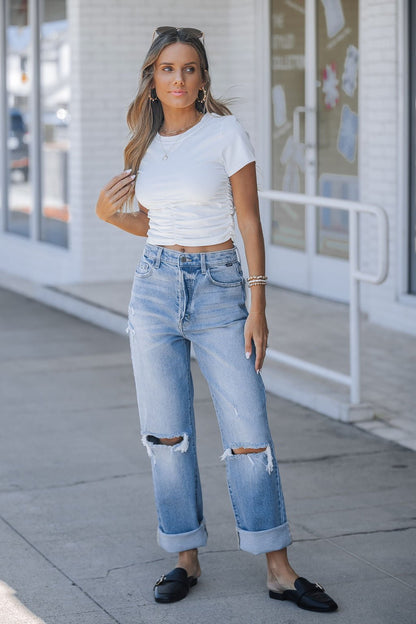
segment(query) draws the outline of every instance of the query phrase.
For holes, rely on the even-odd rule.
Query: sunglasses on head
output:
[[[187,35],[193,37],[198,38],[198,39],[202,38],[202,42],[204,45],[204,33],[200,30],[195,28],[183,27],[162,26],[156,28],[153,33],[152,40],[152,44],[157,34],[157,36],[165,34],[174,33],[181,31]]]

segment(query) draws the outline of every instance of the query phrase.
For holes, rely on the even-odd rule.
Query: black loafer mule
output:
[[[338,606],[334,600],[327,594],[322,586],[317,583],[312,583],[303,577],[299,577],[294,581],[295,590],[287,590],[280,592],[269,590],[269,597],[278,600],[288,600],[293,602],[302,609],[319,612],[331,612],[336,610]]]
[[[169,603],[178,601],[186,597],[191,586],[192,588],[198,581],[197,577],[188,577],[186,569],[177,567],[165,575],[162,575],[156,582],[153,588],[155,601],[161,603]]]

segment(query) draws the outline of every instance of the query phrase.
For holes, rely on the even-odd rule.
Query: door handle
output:
[[[301,142],[300,139],[300,114],[302,113],[306,113],[306,108],[303,106],[297,106],[299,107],[295,107],[293,114],[293,136],[295,141],[299,143]]]

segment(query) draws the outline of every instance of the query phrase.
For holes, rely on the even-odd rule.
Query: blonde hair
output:
[[[202,105],[197,99],[194,106],[201,112],[211,112],[223,116],[232,114],[227,105],[231,100],[225,101],[219,98],[214,98],[211,92],[211,81],[208,69],[208,62],[205,48],[200,39],[180,29],[159,35],[152,43],[147,53],[141,69],[141,77],[136,96],[129,106],[127,114],[127,123],[130,130],[130,139],[124,150],[124,169],[130,168],[137,173],[140,163],[150,144],[163,123],[164,118],[162,105],[160,101],[152,102],[150,98],[150,88],[153,78],[155,64],[161,52],[168,46],[176,42],[184,43],[192,46],[197,52],[199,57],[201,75],[206,92],[206,101]],[[123,212],[133,212],[134,194],[134,184],[132,187],[123,206]]]

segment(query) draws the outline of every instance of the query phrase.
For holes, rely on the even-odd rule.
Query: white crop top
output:
[[[178,135],[166,137],[157,133],[142,159],[136,179],[135,194],[141,205],[148,209],[149,225],[147,243],[169,245],[200,246],[220,243],[235,237],[234,208],[230,177],[245,165],[255,160],[255,153],[248,134],[234,115],[221,116],[214,113],[206,113],[194,127]]]

